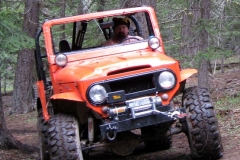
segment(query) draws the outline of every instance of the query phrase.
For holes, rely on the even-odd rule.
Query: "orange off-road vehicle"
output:
[[[36,45],[35,56],[38,79],[36,83],[38,92],[37,106],[38,110],[38,128],[41,147],[40,152],[41,159],[82,159],[97,148],[107,149],[121,156],[130,155],[140,143],[144,143],[147,150],[152,151],[167,149],[171,147],[172,135],[184,132],[188,138],[192,156],[201,159],[217,159],[221,157],[223,152],[218,124],[209,92],[206,88],[193,87],[185,89],[186,80],[198,71],[194,69],[181,69],[178,61],[166,55],[155,12],[151,7],[144,6],[133,8],[100,12],[49,20],[45,21],[36,35]],[[109,46],[101,46],[104,42],[113,36],[112,17],[127,17],[130,21],[129,34],[144,38],[133,41],[125,41],[121,43]],[[172,99],[182,93],[182,105],[178,107],[172,105]]]

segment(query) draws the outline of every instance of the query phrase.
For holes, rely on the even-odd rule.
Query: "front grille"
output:
[[[163,88],[159,85],[158,78],[161,73],[162,72],[167,70],[169,69],[162,69],[160,70],[155,70],[150,72],[132,75],[131,76],[121,77],[113,79],[110,79],[96,83],[94,83],[88,88],[87,93],[87,97],[92,104],[97,105],[101,105],[105,104],[121,102],[135,98],[146,96],[149,96],[167,91],[173,88],[165,89]],[[89,94],[89,90],[92,86],[97,84],[101,85],[106,89],[108,96],[107,100],[103,102],[99,103],[95,103],[90,100]],[[120,98],[115,98],[118,97]]]
[[[126,91],[125,92],[125,94],[133,93],[137,92],[151,89],[155,88],[154,84],[153,79],[154,74],[152,73],[148,74],[131,77],[129,77],[108,82],[108,84],[110,88],[111,92],[122,90]]]

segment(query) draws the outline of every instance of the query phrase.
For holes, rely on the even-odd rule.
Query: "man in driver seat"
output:
[[[114,36],[110,39],[106,41],[103,45],[103,46],[107,46],[116,44],[130,42],[140,40],[144,39],[143,38],[138,36],[130,36],[129,33],[130,22],[128,18],[115,18],[117,17],[113,18],[113,22],[114,24],[113,28]]]

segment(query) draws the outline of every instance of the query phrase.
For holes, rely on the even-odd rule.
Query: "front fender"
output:
[[[182,69],[180,72],[180,78],[181,76],[180,82],[184,81],[185,80],[194,74],[198,72],[196,69]]]
[[[55,99],[53,100],[60,99],[70,100],[75,101],[82,102],[85,100],[81,97],[80,97],[78,93],[74,92],[64,92],[66,93],[53,94],[55,95],[51,96],[51,99]]]

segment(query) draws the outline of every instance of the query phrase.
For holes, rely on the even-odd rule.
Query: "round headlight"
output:
[[[59,66],[62,67],[66,65],[67,63],[67,56],[64,54],[60,54],[56,55],[55,59],[55,63]]]
[[[149,47],[153,49],[153,50],[157,49],[160,45],[160,43],[159,39],[155,37],[151,37],[148,41]]]
[[[97,103],[101,103],[105,101],[107,97],[107,93],[104,87],[100,85],[95,85],[91,87],[89,91],[89,96],[92,102]]]
[[[168,71],[165,71],[161,73],[160,74],[158,78],[158,81],[161,87],[165,89],[169,89],[173,87],[175,84],[175,76],[173,75],[174,74]]]

